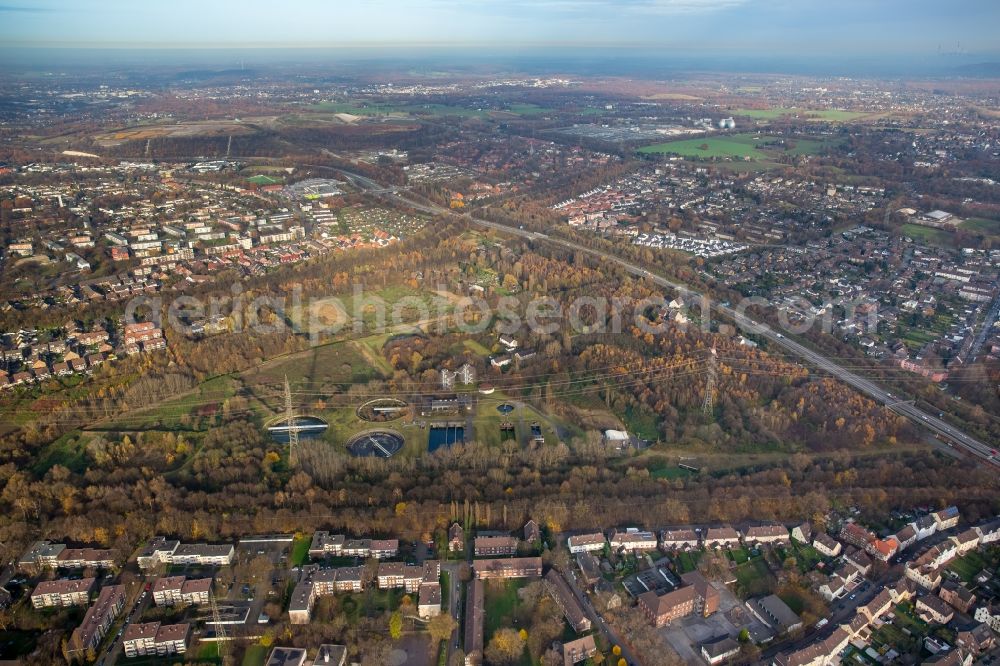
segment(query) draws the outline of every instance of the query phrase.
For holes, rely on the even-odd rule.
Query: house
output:
[[[723,548],[731,548],[740,546],[740,536],[738,532],[730,526],[715,528],[708,528],[705,533],[704,540],[705,545],[714,549]]]
[[[842,545],[824,532],[817,534],[813,541],[813,547],[821,554],[827,557],[836,557],[841,553]]]
[[[456,552],[464,549],[464,531],[460,523],[454,522],[450,527],[448,531],[448,544],[450,552]]]
[[[158,606],[192,605],[205,604],[209,603],[213,579],[208,578],[193,579],[189,580],[184,575],[156,579],[152,586],[153,602]]]
[[[542,573],[542,562],[540,557],[528,557],[524,558],[474,560],[472,564],[475,578],[479,579],[540,577]]]
[[[94,604],[87,611],[82,622],[72,633],[67,646],[68,653],[76,655],[95,648],[100,644],[109,628],[124,606],[126,596],[124,585],[111,585],[103,588]]]
[[[517,553],[518,540],[510,536],[477,536],[474,540],[474,554],[478,557],[482,556],[513,555]]]
[[[978,547],[980,540],[980,535],[977,530],[971,528],[949,538],[955,545],[958,556],[961,556]]]
[[[679,550],[694,549],[698,547],[699,541],[698,535],[693,529],[687,528],[664,530],[661,534],[661,545],[664,550]]]
[[[485,610],[484,611],[485,589],[482,580],[472,580],[467,587],[464,645],[466,666],[480,666],[483,662],[484,634]]]
[[[986,544],[1000,541],[1000,517],[989,522],[974,528],[980,536],[980,544]]]
[[[802,627],[802,620],[776,595],[772,595],[766,597],[748,600],[746,605],[750,612],[760,621],[773,629],[779,634],[791,632]]]
[[[975,620],[989,626],[995,632],[1000,633],[1000,605],[991,605],[987,604],[977,608],[974,614]]]
[[[834,666],[840,663],[840,654],[851,640],[851,634],[841,627],[837,627],[823,638],[812,643],[803,648],[789,652],[782,652],[775,656],[774,661],[775,666]]]
[[[539,526],[533,519],[529,519],[523,529],[523,533],[524,541],[530,544],[541,542],[541,532]]]
[[[747,528],[744,534],[744,541],[748,544],[765,544],[786,543],[790,540],[788,531],[783,525],[775,524],[768,524],[770,525],[754,526]]]
[[[370,542],[370,556],[379,559],[385,559],[394,557],[398,554],[399,546],[398,539],[372,539]]]
[[[864,550],[851,550],[845,554],[844,559],[845,563],[855,568],[862,576],[866,576],[871,570],[873,563],[871,559]]]
[[[309,550],[309,558],[320,559],[328,555],[338,556],[342,554],[343,547],[346,541],[345,535],[341,534],[332,535],[327,531],[318,531],[313,534]]]
[[[938,592],[939,597],[955,609],[963,613],[968,614],[976,602],[976,595],[963,585],[951,580],[945,580],[942,583]]]
[[[839,537],[840,541],[863,549],[867,547],[868,543],[876,539],[875,535],[863,527],[853,522],[849,522],[844,524],[840,532]]]
[[[608,540],[610,547],[614,550],[622,550],[636,552],[656,550],[658,545],[657,537],[654,533],[647,531],[642,531],[636,528],[628,528],[624,531],[618,530],[612,530],[609,536]]]
[[[507,355],[500,356],[494,356],[490,358],[490,362],[492,367],[497,368],[502,368],[507,366],[511,364],[512,360],[511,356]]]
[[[568,536],[567,545],[570,553],[574,554],[591,551],[602,550],[607,542],[602,532],[588,534]]]
[[[976,624],[966,625],[958,630],[956,634],[956,646],[976,656],[993,649],[997,646],[997,638],[986,624],[978,623]]]
[[[66,548],[61,551],[56,558],[56,567],[74,569],[97,568],[109,569],[114,567],[118,556],[117,551],[109,549],[79,548]]]
[[[566,620],[576,633],[580,634],[590,630],[591,622],[584,609],[561,574],[551,568],[544,578],[546,588],[563,613]]]
[[[122,645],[127,657],[148,656],[166,656],[185,653],[187,638],[190,632],[190,625],[186,623],[168,625],[164,625],[158,622],[134,623],[126,626],[122,635]]]
[[[379,589],[395,589],[402,588],[408,593],[418,592],[424,580],[423,566],[413,565],[408,565],[398,562],[382,562],[378,564],[377,581]]]
[[[583,584],[588,587],[602,578],[598,559],[588,552],[581,552],[576,555],[576,563],[580,570]]]
[[[442,592],[439,582],[425,582],[420,584],[418,595],[418,616],[422,618],[427,619],[441,614]]]
[[[960,517],[959,511],[956,506],[951,506],[931,514],[937,526],[938,531],[949,529],[957,525]]]
[[[156,536],[149,540],[137,556],[137,564],[141,570],[147,571],[169,562],[173,553],[180,544],[180,540],[169,540],[162,536]]]
[[[593,635],[589,635],[578,639],[564,643],[562,644],[563,666],[573,666],[594,656],[597,652],[597,647]]]
[[[317,655],[312,666],[345,666],[347,657],[347,646],[331,644],[324,644],[319,647]]]
[[[512,351],[518,348],[519,344],[518,340],[510,336],[505,335],[501,335],[498,339],[500,343],[509,351]]]
[[[645,615],[648,621],[655,627],[662,627],[676,620],[689,616],[695,612],[696,594],[693,586],[679,588],[661,596],[654,591],[649,591],[638,596],[638,607]]]
[[[882,562],[886,562],[894,556],[899,549],[899,544],[894,536],[890,536],[885,539],[877,539],[869,543],[866,549],[868,553],[877,560]]]
[[[701,644],[700,649],[702,656],[708,663],[713,665],[718,664],[738,654],[740,650],[740,646],[738,642],[734,640],[727,635],[723,635],[711,639]]]
[[[856,612],[864,616],[868,623],[872,623],[890,610],[895,602],[892,593],[887,589],[883,588],[872,600],[856,609]]]
[[[810,522],[804,522],[794,527],[791,532],[791,537],[801,544],[809,544],[812,540],[812,534]]]
[[[331,569],[319,569],[317,565],[303,566],[301,580],[293,589],[288,609],[290,624],[305,624],[310,621],[313,604],[318,597],[341,593],[357,593],[363,590],[364,567],[343,567]]]
[[[912,524],[916,532],[916,539],[919,541],[925,539],[934,534],[937,530],[938,526],[937,522],[932,514],[925,515],[913,523]]]
[[[916,608],[917,613],[921,619],[928,623],[945,624],[951,621],[954,616],[954,609],[939,597],[932,595],[926,595],[917,599]]]
[[[719,592],[697,571],[693,571],[681,574],[681,580],[684,585],[693,587],[695,594],[695,607],[694,612],[704,617],[708,617],[718,611],[720,600]]]
[[[924,660],[923,663],[938,666],[972,666],[973,659],[971,654],[961,649],[958,649],[936,654]],[[926,638],[925,644],[932,639]]]
[[[86,606],[89,602],[89,596],[95,586],[96,578],[86,578],[79,580],[65,579],[39,582],[30,596],[33,607],[37,609],[43,608],[64,607],[79,605]]]
[[[178,545],[169,558],[168,563],[176,565],[222,566],[230,565],[236,552],[232,544],[182,544]]]
[[[847,581],[839,575],[833,575],[826,581],[821,584],[817,589],[820,595],[827,601],[832,601],[843,596],[847,593]]]
[[[916,542],[917,538],[916,530],[912,524],[908,524],[901,529],[895,536],[896,539],[899,545],[899,550],[903,550]]]
[[[306,666],[307,653],[306,649],[285,647],[275,647],[272,650],[264,666]]]

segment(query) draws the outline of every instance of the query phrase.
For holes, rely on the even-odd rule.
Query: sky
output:
[[[0,42],[9,47],[317,47],[401,45],[482,45],[495,47],[529,45],[621,46],[773,55],[781,53],[828,55],[926,54],[959,50],[970,55],[999,53],[1000,0],[387,0],[0,0]]]

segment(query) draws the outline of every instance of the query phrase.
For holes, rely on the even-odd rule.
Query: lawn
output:
[[[813,546],[805,544],[800,544],[793,541],[793,546],[789,554],[793,555],[801,572],[805,573],[813,569],[823,558],[820,554]]]
[[[462,341],[462,343],[465,347],[482,358],[486,358],[490,355],[490,351],[484,346],[475,340],[468,338]]]
[[[40,476],[57,464],[67,468],[76,473],[84,473],[87,467],[86,450],[86,444],[90,439],[90,435],[82,435],[80,431],[72,431],[65,434],[45,447],[44,451],[32,466],[33,472]]]
[[[777,107],[768,109],[738,109],[731,111],[733,116],[742,116],[762,120],[772,120],[783,117],[797,115],[811,120],[835,122],[847,122],[868,116],[868,113],[834,109],[824,110],[818,110],[783,107]]]
[[[749,561],[750,557],[748,551],[744,548],[736,548],[728,551],[729,558],[738,564],[743,564]]]
[[[264,666],[268,653],[268,648],[260,645],[252,645],[246,649],[242,663],[242,666]]]
[[[817,139],[771,136],[752,133],[744,133],[698,138],[667,142],[641,148],[638,152],[648,154],[674,154],[691,158],[722,158],[749,159],[764,163],[781,155],[800,156],[818,154],[831,143]]]
[[[678,553],[675,557],[677,564],[680,573],[685,573],[696,570],[698,563],[703,551],[697,550],[699,551],[687,551]]]
[[[969,218],[960,226],[964,229],[985,235],[985,236],[1000,237],[1000,220],[996,220],[983,218]]]
[[[660,153],[669,154],[675,154],[685,157],[693,157],[712,158],[725,157],[748,158],[762,160],[768,158],[768,154],[756,147],[765,138],[752,134],[736,134],[724,136],[697,138],[657,144],[640,148],[639,153],[652,154]]]
[[[989,566],[989,562],[977,551],[972,551],[965,555],[952,561],[947,567],[958,574],[960,578],[967,583],[971,582],[978,573]]]
[[[206,380],[183,396],[165,401],[148,409],[141,408],[135,411],[129,412],[115,420],[100,426],[100,430],[117,430],[122,431],[154,428],[167,430],[179,428],[184,417],[205,416],[214,416],[216,412],[221,410],[223,402],[235,394],[233,378],[225,374]]]
[[[954,243],[954,239],[953,234],[946,230],[912,224],[903,224],[899,230],[903,235],[908,236],[918,242],[931,246],[947,248],[953,247]]]
[[[531,581],[524,579],[511,579],[509,580],[491,580],[485,582],[485,598],[484,602],[485,614],[485,642],[488,643],[490,639],[497,630],[503,627],[512,627],[514,614],[520,602],[517,592]]]
[[[737,579],[738,590],[740,598],[745,598],[769,593],[773,587],[773,579],[762,557],[756,558],[737,567],[734,572]]]
[[[671,479],[686,478],[695,474],[690,470],[684,469],[671,464],[667,460],[662,458],[658,458],[653,461],[648,468],[651,477],[658,479]]]
[[[308,551],[311,544],[311,538],[307,535],[296,535],[294,539],[291,554],[291,566],[300,566],[304,564],[308,556]]]

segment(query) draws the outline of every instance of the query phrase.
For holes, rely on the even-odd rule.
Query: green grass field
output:
[[[311,538],[307,535],[296,535],[294,539],[290,557],[291,566],[300,566],[305,563],[308,556],[308,552],[311,542]]]
[[[749,159],[763,164],[782,155],[800,156],[817,154],[832,144],[822,140],[771,136],[752,133],[695,138],[657,144],[641,148],[638,152],[644,154],[673,154],[690,158],[712,158]]]
[[[823,110],[804,109],[791,107],[777,107],[768,109],[736,109],[730,112],[735,116],[742,116],[762,120],[773,120],[778,118],[796,115],[814,120],[834,122],[846,122],[869,116],[869,113],[833,109]]]
[[[900,231],[902,234],[911,238],[915,241],[931,246],[947,248],[954,246],[954,237],[952,233],[946,230],[906,223],[901,226]]]
[[[685,157],[700,157],[704,158],[723,157],[730,157],[764,159],[769,155],[755,147],[765,138],[750,134],[697,138],[657,144],[641,148],[638,152],[646,154],[675,154]]]
[[[696,570],[698,563],[703,551],[697,550],[678,553],[675,559],[676,559],[680,573],[685,573]]]
[[[736,567],[735,572],[739,596],[743,598],[769,593],[774,585],[774,579],[762,558],[755,558]]]
[[[990,237],[1000,237],[1000,220],[996,220],[983,218],[970,218],[961,223],[961,228]]]
[[[964,556],[954,559],[947,567],[958,574],[960,578],[967,583],[973,580],[976,575],[985,568],[989,568],[990,562],[983,555],[976,551],[972,551]]]
[[[263,666],[266,661],[269,649],[260,645],[253,645],[246,648],[241,666]]]
[[[519,604],[518,590],[527,585],[529,581],[522,579],[485,581],[485,598],[484,602],[485,614],[485,637],[487,642],[498,629],[507,626],[513,626],[513,615]]]

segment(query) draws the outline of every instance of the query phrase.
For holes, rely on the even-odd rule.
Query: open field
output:
[[[156,124],[123,128],[94,135],[95,142],[104,146],[112,146],[127,141],[131,141],[164,138],[224,136],[250,134],[255,132],[256,128],[238,122],[228,121],[203,121],[190,123]]]
[[[752,109],[744,108],[731,110],[732,116],[743,116],[761,120],[771,120],[783,117],[794,116],[804,117],[812,120],[834,122],[847,122],[874,115],[867,113],[834,109],[822,110],[805,109],[790,107],[778,107],[767,109]]]
[[[916,241],[927,245],[946,248],[953,247],[954,243],[954,237],[952,233],[946,230],[906,223],[901,226],[900,231],[903,235],[908,236]]]
[[[1000,238],[1000,220],[996,220],[983,218],[970,218],[961,223],[961,228],[975,233],[982,234],[988,237]]]
[[[691,158],[730,158],[747,159],[765,162],[781,155],[811,155],[822,151],[828,144],[821,140],[771,136],[753,133],[745,133],[690,139],[661,143],[640,148],[639,152],[645,154],[673,154]]]

